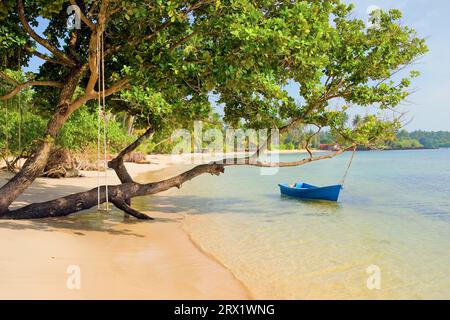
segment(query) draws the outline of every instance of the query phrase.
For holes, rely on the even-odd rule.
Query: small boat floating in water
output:
[[[301,199],[326,200],[331,201],[337,201],[339,196],[340,191],[342,188],[342,184],[330,186],[319,187],[305,183],[296,183],[292,185],[284,184],[279,184],[281,194],[284,195],[294,197]]]

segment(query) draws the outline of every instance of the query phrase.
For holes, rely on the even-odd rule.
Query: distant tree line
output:
[[[395,150],[412,149],[427,149],[450,148],[450,131],[428,131],[418,130],[410,132],[402,128],[396,135],[395,139],[391,141],[387,141],[384,145],[379,145],[380,149],[391,149]],[[280,149],[283,150],[304,149],[305,145],[308,136],[315,133],[313,130],[297,130],[282,136],[280,140]],[[310,141],[310,146],[313,148],[318,148],[322,144],[332,145],[339,142],[329,131],[323,131],[314,136]]]
[[[396,139],[388,144],[389,147],[393,149],[414,149],[423,148],[427,149],[444,148],[450,148],[450,132],[446,131],[428,131],[418,130],[410,132],[404,130],[400,130],[397,134]]]

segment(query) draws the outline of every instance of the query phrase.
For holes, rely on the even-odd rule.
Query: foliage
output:
[[[388,148],[393,149],[419,149],[424,147],[418,140],[412,139],[403,139],[399,140],[395,140],[390,143],[388,147]]]
[[[181,126],[190,129],[194,120],[209,119],[214,107],[209,95],[214,94],[224,109],[223,118],[226,125],[242,124],[250,128],[265,128],[280,127],[294,121],[304,125],[311,124],[330,129],[330,133],[341,143],[376,144],[394,137],[399,125],[395,119],[387,120],[383,117],[369,116],[356,126],[349,125],[346,112],[352,106],[375,106],[381,111],[387,108],[394,109],[410,94],[410,85],[417,72],[398,73],[428,51],[424,40],[418,37],[413,29],[401,24],[401,14],[398,10],[382,11],[376,27],[367,27],[362,20],[354,18],[352,14],[353,7],[338,0],[313,0],[307,1],[277,0],[238,0],[128,1],[110,1],[106,26],[105,41],[107,48],[115,48],[107,58],[106,69],[106,85],[110,86],[127,77],[130,87],[107,99],[113,114],[125,112],[136,117],[136,127],[141,128],[153,126],[165,134]],[[43,35],[81,65],[88,62],[90,30],[83,22],[81,30],[68,31],[66,24],[68,1],[25,1],[26,17],[34,27],[42,16],[50,22]],[[23,47],[36,48],[36,43],[29,38],[21,27],[16,11],[16,0],[5,0],[0,13],[0,52],[8,57],[0,66],[14,68],[9,61],[20,61],[24,66],[30,57],[30,51],[23,52]],[[71,121],[82,121],[80,129],[69,123],[63,130],[61,144],[82,146],[83,142],[92,141],[93,128],[88,115],[79,110]],[[41,116],[48,117],[57,107],[57,89],[40,87],[35,89],[34,103]],[[70,73],[67,67],[46,62],[31,79],[66,80]],[[93,12],[94,21],[104,1],[78,1],[84,13]],[[79,82],[76,96],[84,95],[89,75],[88,71]],[[292,83],[298,84],[300,99],[295,99],[288,94],[287,85]],[[343,108],[337,106],[337,100],[346,102]],[[94,102],[90,101],[87,107],[92,108]],[[117,149],[121,142],[111,147]]]
[[[30,150],[36,142],[37,140],[41,138],[45,130],[45,121],[40,117],[30,112],[24,112],[22,115],[22,120],[19,112],[11,110],[6,114],[4,108],[0,114],[0,122],[1,126],[0,137],[0,150],[5,151],[7,150],[13,154],[18,155],[24,150]],[[20,133],[20,139],[19,136],[19,131]]]
[[[87,108],[82,108],[75,113],[64,126],[57,141],[59,145],[65,148],[77,151],[80,151],[90,146],[97,144],[98,134],[98,120],[97,115],[88,111]],[[106,134],[108,143],[108,150],[113,153],[119,151],[132,141],[133,137],[128,135],[122,127],[114,118],[110,118],[107,122],[107,130]],[[103,132],[104,124],[103,120],[100,120],[100,134],[101,142],[103,145]]]
[[[391,146],[394,148],[425,148],[429,149],[438,148],[450,148],[450,132],[444,131],[431,132],[419,130],[418,131],[408,132],[406,130],[402,130],[397,133],[397,138]]]
[[[9,110],[6,117],[6,112],[0,112],[0,122],[1,126],[0,137],[0,149],[4,150],[16,155],[20,154],[22,150],[30,150],[42,136],[45,130],[47,120],[37,114],[30,112],[24,112],[22,115],[22,120],[20,120],[20,113],[14,110]],[[86,108],[82,108],[67,121],[61,132],[56,142],[58,146],[77,152],[94,149],[93,147],[97,145],[97,115],[89,112]],[[111,118],[107,124],[107,131],[108,151],[113,153],[119,151],[132,141],[133,137],[128,135],[118,122]],[[101,122],[101,129],[103,134],[103,122]],[[20,133],[20,146],[19,143],[19,131]],[[103,135],[101,135],[102,140],[103,142]]]

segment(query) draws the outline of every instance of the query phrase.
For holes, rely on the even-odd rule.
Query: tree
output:
[[[352,126],[355,127],[359,126],[361,124],[362,120],[363,120],[361,115],[357,114],[358,115],[355,115],[352,121]]]
[[[123,165],[123,157],[156,132],[188,124],[193,120],[208,118],[211,112],[210,93],[214,93],[225,106],[224,120],[228,124],[242,123],[248,128],[278,128],[282,134],[299,125],[312,125],[331,128],[331,132],[345,145],[367,144],[393,137],[398,126],[397,119],[383,120],[372,115],[356,128],[347,127],[345,109],[329,109],[336,99],[345,100],[349,105],[376,106],[381,110],[395,107],[409,95],[410,79],[418,75],[415,71],[396,82],[392,76],[427,51],[424,40],[417,37],[413,29],[400,24],[401,13],[396,10],[380,13],[379,23],[374,27],[367,28],[363,21],[351,17],[352,6],[336,0],[293,1],[289,0],[223,0],[137,1],[109,0],[95,1],[5,0],[0,11],[0,51],[6,58],[1,64],[0,73],[3,85],[10,89],[1,99],[9,99],[24,88],[34,87],[37,106],[50,117],[44,134],[20,172],[0,189],[0,217],[13,219],[61,216],[92,207],[97,204],[97,189],[42,203],[35,203],[16,210],[9,209],[12,202],[29,187],[45,166],[54,142],[68,118],[84,104],[92,105],[99,93],[104,94],[114,112],[125,112],[135,117],[135,126],[145,128],[146,132],[108,164],[118,175],[123,184],[108,189],[110,199],[117,207],[138,218],[149,218],[130,207],[132,197],[158,193],[173,187],[180,187],[184,182],[204,173],[220,174],[229,163],[217,162],[200,165],[177,176],[156,183],[140,184],[134,182]],[[46,60],[39,71],[20,83],[9,77],[6,70],[17,68],[9,62],[16,61],[20,55],[21,65],[26,65],[31,56]],[[257,155],[246,157],[241,164],[259,166],[295,166],[335,156],[344,150],[329,155],[309,158],[287,163],[265,163],[259,161]],[[81,29],[69,30],[66,25],[68,5],[79,5],[81,16]],[[100,86],[98,58],[104,42],[105,70],[105,88]],[[301,104],[289,95],[285,87],[290,82],[298,82]],[[42,37],[36,32],[38,17],[50,22]],[[100,202],[106,198],[104,186]],[[48,53],[42,52],[37,45],[46,49]],[[259,153],[268,146],[264,142]]]

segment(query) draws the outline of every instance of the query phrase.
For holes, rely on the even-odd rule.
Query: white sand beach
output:
[[[138,221],[133,218],[124,217],[120,211],[115,210],[111,213],[97,213],[93,208],[88,215],[82,212],[65,218],[24,221],[0,220],[0,245],[2,249],[0,256],[0,299],[215,299],[250,299],[248,291],[227,269],[196,247],[182,228],[183,215],[178,214],[146,212],[157,219],[153,221]],[[82,172],[85,177],[65,179],[39,178],[13,205],[20,206],[32,202],[48,200],[75,192],[91,189],[97,185],[97,172]],[[126,164],[132,176],[151,171],[155,172],[170,165],[172,156],[149,156],[150,164]],[[80,270],[80,289],[68,289],[67,282],[71,275],[70,265]],[[114,184],[118,182],[113,171],[109,171],[108,184]],[[12,175],[0,173],[0,184],[4,183]]]

